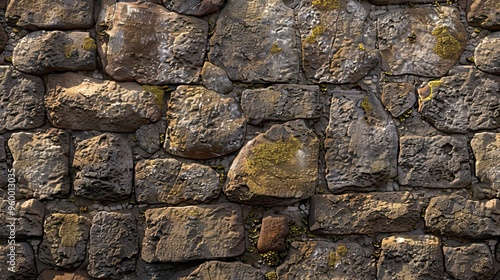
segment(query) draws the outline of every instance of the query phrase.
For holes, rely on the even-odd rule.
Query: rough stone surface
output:
[[[3,26],[1,26],[0,29],[0,52],[3,51],[4,48],[8,41],[8,36]]]
[[[165,145],[165,150],[174,155],[188,158],[199,159],[215,158],[232,152],[238,149],[243,145],[246,129],[246,122],[238,103],[233,97],[225,97],[214,91],[198,86],[180,86],[172,93],[168,104],[167,121],[168,125],[166,134]]]
[[[83,29],[90,28],[93,24],[93,0],[73,0],[69,1],[53,0],[44,1],[32,0],[10,0],[5,15],[7,20],[10,24],[14,24],[22,28],[29,29]]]
[[[9,169],[6,162],[0,162],[0,189],[6,188],[8,185],[8,173],[9,175],[8,169]]]
[[[447,273],[451,275],[454,279],[463,280],[470,280],[493,279],[494,273],[494,268],[492,254],[488,245],[481,243],[470,244],[470,245],[450,247],[452,246],[443,246],[445,265]]]
[[[325,147],[326,151],[326,178],[330,191],[337,193],[349,189],[367,191],[384,184],[390,179],[396,177],[396,171],[398,138],[395,126],[391,118],[375,95],[356,92],[339,91],[333,93],[330,112],[330,121],[326,129]]]
[[[286,238],[289,233],[289,227],[290,217],[283,215],[277,215],[275,216],[268,216],[262,219],[262,223],[260,232],[257,244],[257,248],[260,252],[264,253],[269,251],[282,252],[287,249]]]
[[[10,224],[12,222],[11,218],[15,218],[15,233],[17,239],[36,238],[43,236],[43,226],[45,211],[44,205],[40,201],[33,199],[28,199],[30,200],[16,202],[14,207],[16,211],[16,215],[12,216],[10,214],[7,210],[10,205],[8,200],[0,199],[0,209],[3,209],[0,213],[0,220],[5,221],[6,225]],[[10,234],[10,227],[5,226],[0,229],[0,238],[8,238]]]
[[[451,133],[464,133],[471,130],[490,129],[494,129],[500,127],[500,112],[498,109],[500,106],[500,92],[494,89],[500,88],[500,76],[486,74],[473,66],[462,66],[455,67],[450,71],[448,76],[444,76],[440,80],[429,82],[426,87],[419,92],[419,110],[424,118],[433,124],[437,129]]]
[[[398,171],[398,180],[400,185],[415,187],[436,188],[464,188],[471,184],[471,175],[467,139],[465,136],[457,135],[455,136],[433,136],[429,137],[421,136],[404,136],[400,138],[400,147]]]
[[[202,280],[206,279],[229,280],[264,280],[266,279],[263,273],[249,265],[244,264],[235,262],[208,261],[204,263],[199,266],[192,272],[188,276],[176,278],[176,277],[170,278],[177,280]]]
[[[431,0],[369,0],[370,3],[377,5],[390,5],[409,4],[416,4],[433,3],[433,1]],[[437,3],[444,2],[443,0],[439,0],[435,2]]]
[[[220,191],[219,184],[219,176],[217,172],[210,167],[195,163],[189,164],[184,164],[174,159],[154,159],[139,161],[135,167],[135,192],[137,201],[150,204],[161,203],[177,204],[182,202],[197,203],[207,202],[219,196]]]
[[[168,83],[181,84],[197,83],[204,59],[208,34],[208,25],[206,21],[192,17],[170,12],[162,6],[147,2],[136,2],[132,3],[120,2],[115,5],[106,21],[109,29],[105,31],[109,38],[107,43],[106,56],[107,64],[105,68],[106,73],[116,80],[121,81],[136,81],[142,84],[164,84]]]
[[[488,72],[492,74],[500,75],[500,59],[498,59],[500,56],[500,50],[498,47],[500,44],[500,32],[495,32],[486,37],[479,43],[475,49],[474,54],[474,61],[476,66],[484,72]],[[500,10],[500,4],[499,7]]]
[[[302,119],[275,125],[263,134],[259,135],[245,145],[240,151],[229,170],[224,192],[230,200],[253,204],[264,204],[264,205],[293,203],[295,201],[308,198],[314,194],[318,175],[318,163],[319,141],[313,131],[309,129]]]
[[[49,73],[53,71],[75,71],[94,70],[96,67],[96,45],[89,32],[78,32],[74,31],[70,32],[54,31],[36,31],[29,34],[21,39],[14,49],[12,60],[13,65],[16,69],[26,73],[37,75],[41,75]]]
[[[35,260],[35,255],[32,248],[29,243],[21,242],[17,242],[14,246],[4,243],[0,244],[0,263],[3,263],[0,267],[0,280],[18,280],[35,279],[37,276],[37,272]],[[15,256],[14,258],[15,264],[9,262],[12,258],[7,254],[14,254],[15,251]],[[13,264],[15,272],[7,269],[11,267],[11,264]],[[12,251],[12,246],[14,248]]]
[[[387,83],[383,88],[382,93],[382,97],[381,99],[382,103],[392,116],[396,118],[402,115],[412,108],[416,101],[415,88],[414,84],[408,83]]]
[[[9,140],[8,144],[14,159],[13,167],[16,171],[15,173],[17,181],[17,191],[27,198],[48,199],[67,197],[70,193],[69,162],[69,134],[63,130],[51,128],[44,132],[22,132],[14,133]]]
[[[309,241],[305,242],[292,242],[290,249],[289,254],[284,263],[277,268],[278,279],[290,280],[297,279],[307,279],[328,280],[333,279],[346,280],[353,279],[368,280],[375,279],[376,272],[374,263],[371,258],[373,250],[355,243],[345,242],[347,243],[340,242],[334,243],[322,241]]]
[[[481,182],[486,184],[485,188],[489,190],[490,196],[500,198],[500,133],[489,133],[486,132],[475,134],[471,141],[471,145],[476,161],[475,167],[476,175],[480,180]]]
[[[381,252],[377,267],[378,268],[377,279],[383,280],[396,279],[402,279],[415,280],[419,279],[426,280],[434,279],[438,280],[442,280],[444,268],[443,257],[439,238],[431,235],[399,235],[383,238],[381,245]]]
[[[148,125],[144,125],[135,131],[135,138],[137,141],[139,146],[147,152],[151,154],[161,149],[160,138],[160,131],[158,127],[154,124],[150,124]]]
[[[89,259],[88,272],[90,276],[98,278],[105,278],[109,277],[118,278],[123,273],[134,271],[136,267],[136,259],[138,255],[138,237],[136,221],[133,215],[126,213],[109,212],[101,211],[94,216],[90,233]]]
[[[321,234],[336,234],[340,235],[351,234],[370,234],[384,232],[400,232],[411,231],[417,224],[420,218],[421,208],[410,192],[375,192],[367,194],[320,195],[316,195],[311,198],[311,206],[309,218],[310,230]]]
[[[233,85],[231,81],[228,76],[226,71],[220,67],[213,64],[207,61],[202,68],[201,77],[203,85],[208,89],[213,90],[219,93],[224,94],[229,93],[233,89]]]
[[[214,205],[158,208],[145,210],[146,228],[145,235],[142,245],[142,259],[147,262],[173,262],[230,257],[238,256],[245,251],[243,220],[240,205],[226,203]]]
[[[302,42],[302,65],[306,76],[310,81],[322,83],[354,83],[367,74],[378,62],[376,49],[375,24],[368,16],[368,12],[361,3],[352,0],[344,1],[313,1],[303,0],[297,12],[297,20]]]
[[[45,103],[52,126],[76,130],[96,130],[118,132],[132,132],[142,125],[158,121],[162,115],[155,95],[135,83],[119,83],[112,81],[95,79],[68,72],[69,73],[49,75],[47,85],[47,94],[45,98]]]
[[[95,200],[109,200],[114,201],[128,198],[132,191],[133,173],[133,161],[132,152],[127,141],[120,136],[107,133],[87,139],[75,144],[75,153],[73,163],[73,167],[76,173],[73,183],[76,195]]]
[[[163,0],[163,3],[166,8],[181,14],[197,16],[202,16],[218,11],[224,4],[224,0],[167,0]]]
[[[500,30],[500,3],[495,0],[476,0],[471,2],[470,8],[467,14],[467,18],[469,25],[476,26],[492,30]]]
[[[394,75],[411,74],[428,77],[438,77],[446,74],[451,67],[456,63],[464,49],[467,42],[467,34],[464,27],[460,21],[458,10],[452,7],[440,6],[441,7],[409,8],[399,8],[391,10],[378,18],[377,27],[379,49],[382,59],[382,69]]]
[[[90,277],[85,271],[67,272],[52,270],[51,270],[46,269],[41,272],[36,280],[91,280],[94,279]]]
[[[432,198],[425,212],[425,221],[427,228],[434,232],[449,236],[463,237],[467,238],[476,239],[486,238],[494,236],[500,236],[500,227],[498,227],[500,220],[500,200],[495,199],[484,201],[478,201],[470,200],[458,195],[451,195],[449,196],[438,196]]]
[[[39,260],[49,265],[72,269],[76,268],[85,260],[86,248],[89,236],[90,223],[87,218],[73,214],[59,214],[55,213],[50,215],[45,219],[44,230],[44,236],[39,251]]]
[[[276,85],[262,89],[250,89],[243,91],[241,98],[241,106],[247,120],[251,123],[257,124],[265,120],[289,121],[295,119],[305,119],[320,118],[322,111],[322,105],[320,99],[320,91],[318,86],[298,85]]]
[[[12,67],[6,66],[0,66],[0,133],[6,130],[31,129],[42,126],[45,122],[45,108],[43,102],[45,92],[45,88],[42,79],[36,76],[25,74],[16,70]]]
[[[210,41],[211,49],[209,55],[209,61],[225,69],[232,80],[247,82],[261,82],[294,83],[298,81],[300,67],[298,45],[295,33],[294,11],[288,7],[280,0],[232,0],[227,2],[220,15],[216,24],[217,28]]]

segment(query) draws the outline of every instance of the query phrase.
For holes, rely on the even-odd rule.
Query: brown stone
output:
[[[475,243],[462,246],[443,246],[445,265],[447,273],[451,275],[455,279],[459,280],[484,279],[493,279],[494,273],[494,268],[493,257],[490,249],[486,243]]]
[[[65,272],[61,271],[51,270],[45,269],[40,273],[36,279],[37,280],[90,280],[94,279],[89,276],[86,271]]]
[[[391,114],[395,118],[405,114],[408,110],[412,108],[416,101],[415,88],[414,84],[408,83],[388,83],[383,86],[382,95],[381,101],[384,106]]]
[[[257,244],[257,248],[261,253],[265,253],[270,251],[281,252],[285,251],[287,249],[286,238],[289,232],[289,227],[290,217],[283,215],[277,216],[268,216],[262,219],[262,223],[259,238]]]
[[[475,165],[475,169],[476,175],[483,184],[483,192],[487,193],[489,198],[495,197],[500,199],[500,160],[498,160],[500,157],[500,133],[494,133],[484,132],[475,134],[471,141],[471,146],[476,160]]]
[[[24,201],[17,201],[14,206],[15,212],[13,216],[8,210],[10,205],[8,200],[0,199],[0,209],[5,210],[0,213],[0,220],[2,220],[10,223],[12,218],[15,218],[15,234],[17,239],[34,238],[38,238],[43,236],[43,225],[45,213],[45,208],[42,202],[35,199],[31,199]],[[0,229],[0,237],[7,239],[10,235],[10,228],[6,226]]]
[[[200,265],[193,271],[186,276],[177,278],[176,275],[169,279],[174,280],[203,280],[207,279],[226,280],[263,280],[267,279],[262,272],[255,268],[249,265],[238,262],[229,262],[213,261],[209,261]]]
[[[218,11],[224,4],[224,0],[164,0],[163,3],[166,8],[181,14],[191,15],[198,16],[202,16]]]
[[[229,93],[233,89],[233,85],[227,74],[225,70],[220,67],[215,65],[210,62],[206,61],[202,69],[201,73],[201,77],[203,85],[208,89],[213,90],[219,93],[224,94]]]
[[[467,20],[470,25],[484,28],[496,31],[496,30],[500,30],[500,3],[496,0],[476,0],[467,2],[471,4],[467,14]]]
[[[16,244],[12,246],[12,245],[5,243],[0,244],[0,263],[2,264],[0,267],[0,279],[4,280],[19,280],[36,279],[37,273],[36,265],[35,260],[35,255],[33,249],[29,243],[23,242],[19,242],[18,243],[16,239]],[[12,258],[7,254],[16,255]],[[14,263],[8,263],[13,259]],[[14,272],[8,269],[12,267]]]
[[[500,32],[495,32],[484,38],[480,42],[475,49],[474,54],[474,62],[477,67],[482,71],[497,75],[500,75],[500,61],[497,59],[491,59],[494,58],[500,57],[500,50],[498,47],[500,44]],[[500,24],[499,27],[500,30]]]

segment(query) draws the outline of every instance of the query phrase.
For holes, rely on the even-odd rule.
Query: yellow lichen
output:
[[[276,272],[272,271],[268,272],[265,274],[266,280],[277,280],[278,278]]]
[[[361,101],[361,106],[364,111],[368,114],[372,112],[373,108],[371,103],[370,103],[368,95],[367,97],[366,95],[363,99],[362,103]]]
[[[348,252],[347,248],[343,245],[339,245],[337,249],[337,253],[341,258],[346,257]]]
[[[94,51],[97,47],[93,38],[87,36],[87,37],[84,38],[84,41],[82,45],[82,48],[87,51]]]
[[[427,96],[423,98],[420,98],[421,101],[427,101],[433,98],[434,92],[434,88],[438,87],[443,83],[439,80],[434,80],[436,81],[429,81],[428,83],[430,90],[430,94]]]
[[[340,6],[340,1],[338,0],[313,0],[312,3],[312,5],[321,10],[334,10],[339,8]]]
[[[284,50],[276,43],[274,43],[271,48],[270,50],[272,54],[276,54],[281,52]]]
[[[61,239],[61,246],[68,247],[75,247],[78,242],[81,238],[82,232],[81,228],[79,226],[79,219],[78,215],[74,214],[67,214],[64,218],[62,225],[60,226],[58,234]]]
[[[338,245],[336,252],[335,250],[331,250],[329,253],[328,258],[328,265],[331,267],[335,267],[342,259],[342,258],[346,257],[348,252],[347,248],[343,245]]]
[[[441,26],[436,28],[432,31],[432,35],[436,36],[437,41],[435,46],[433,50],[438,55],[443,58],[448,59],[456,59],[460,54],[462,48],[462,44],[460,42],[452,33],[448,27],[444,26]]]
[[[162,107],[164,104],[164,95],[165,91],[163,87],[159,86],[155,86],[143,85],[142,87],[143,91],[148,92],[149,92],[155,96],[155,102],[158,106]]]
[[[263,172],[267,171],[271,167],[279,166],[280,164],[289,163],[296,155],[297,151],[301,149],[301,143],[296,138],[292,138],[288,140],[282,140],[275,142],[268,142],[260,143],[256,145],[252,148],[252,152],[253,156],[248,160],[248,165],[251,171],[258,172]]]
[[[320,24],[316,26],[311,30],[311,34],[304,40],[309,43],[313,43],[317,41],[317,37],[321,35],[326,31],[326,27],[324,25]]]
[[[365,47],[364,47],[363,43],[359,43],[359,47],[358,45],[359,49],[359,50],[364,51],[365,51]]]
[[[64,55],[66,59],[69,59],[72,55],[73,53],[76,49],[77,48],[73,45],[71,44],[69,45],[65,45],[64,50]]]

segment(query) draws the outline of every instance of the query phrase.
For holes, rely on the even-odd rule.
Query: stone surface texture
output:
[[[416,102],[415,87],[412,83],[388,83],[384,85],[381,98],[382,103],[394,118],[399,117],[410,110]]]
[[[287,249],[286,238],[288,236],[290,229],[289,230],[290,217],[283,215],[279,215],[275,216],[268,216],[262,219],[262,224],[260,233],[259,238],[257,244],[257,249],[261,252],[265,253],[270,251],[281,252],[285,251]]]
[[[35,255],[33,249],[29,243],[23,242],[17,242],[13,247],[9,244],[5,243],[0,244],[0,262],[3,264],[0,269],[1,276],[0,277],[3,280],[17,280],[36,279],[37,273],[35,261]],[[14,263],[9,263],[12,259],[11,255],[15,255],[14,259]],[[8,269],[12,267],[13,271]]]
[[[213,261],[209,261],[204,263],[199,266],[192,272],[188,276],[176,278],[175,276],[171,279],[186,280],[202,280],[206,279],[229,280],[237,279],[246,280],[265,280],[266,278],[263,273],[249,265],[246,265],[241,263],[229,262]]]
[[[163,5],[168,9],[176,12],[181,14],[197,16],[202,16],[218,11],[224,4],[225,0],[186,0],[163,0]]]
[[[496,32],[486,37],[479,43],[475,49],[474,54],[474,61],[476,66],[483,71],[491,73],[491,74],[500,75],[500,60],[497,58],[500,57],[500,49],[496,46],[500,45],[500,32]]]
[[[215,91],[219,93],[224,94],[229,93],[233,88],[233,84],[229,78],[226,71],[220,67],[211,63],[212,62],[205,62],[201,72],[201,77],[203,85],[208,89]]]
[[[500,2],[493,0],[477,0],[470,3],[470,7],[467,14],[467,20],[470,25],[477,26],[495,31],[500,29]]]
[[[471,141],[471,145],[476,161],[475,167],[476,175],[482,183],[486,184],[485,188],[490,190],[491,195],[500,199],[500,133],[489,133],[485,132],[483,133],[479,133],[474,136]]]
[[[11,216],[9,211],[2,211],[0,214],[0,219],[6,222],[6,225],[10,225],[12,221],[12,218],[15,218],[15,229],[16,237],[21,239],[28,238],[38,238],[43,236],[43,227],[45,212],[45,208],[42,202],[35,199],[30,199],[28,200],[16,202],[14,208],[17,211],[14,216]],[[10,235],[11,228],[7,226],[0,229],[0,238],[8,238]],[[0,209],[7,210],[10,204],[10,201],[1,199],[0,202]]]
[[[494,274],[494,270],[492,254],[490,248],[485,243],[477,243],[463,246],[444,246],[443,248],[446,272],[456,279],[466,280],[467,279],[493,279]]]
[[[53,270],[49,270],[45,269],[39,274],[38,278],[35,279],[40,280],[92,280],[92,279],[85,271],[67,272]]]

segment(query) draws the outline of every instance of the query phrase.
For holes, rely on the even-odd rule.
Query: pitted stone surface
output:
[[[241,106],[247,120],[251,123],[257,124],[263,121],[268,120],[287,121],[295,119],[307,119],[320,118],[322,111],[322,105],[320,99],[320,91],[318,86],[298,85],[277,85],[262,89],[248,89],[243,92],[241,98]]]
[[[289,204],[299,200],[308,198],[314,194],[318,175],[318,163],[319,141],[313,131],[309,129],[303,119],[275,125],[246,144],[239,152],[228,172],[228,179],[223,191],[230,200],[244,203],[265,205],[280,204]]]
[[[228,280],[265,280],[266,278],[262,272],[256,269],[249,265],[241,263],[233,262],[210,261],[204,263],[199,266],[192,272],[187,276],[178,278],[174,277],[170,279],[187,280],[203,280],[207,279]]]
[[[476,160],[475,169],[476,175],[480,180],[481,182],[486,184],[485,188],[490,197],[495,197],[500,198],[500,133],[489,133],[486,132],[475,134],[471,142],[471,146]]]
[[[437,188],[464,188],[471,184],[471,174],[467,141],[466,136],[456,135],[454,136],[404,136],[400,138],[400,146],[398,172],[399,184],[412,187]]]
[[[375,22],[368,17],[368,12],[361,3],[352,0],[344,1],[315,1],[303,0],[297,11],[297,20],[302,42],[302,64],[306,77],[312,82],[341,84],[346,83],[355,83],[369,72],[378,62],[378,56],[375,45],[376,41]]]
[[[200,86],[179,86],[176,91],[172,92],[168,105],[167,118],[168,125],[165,142],[165,150],[173,155],[195,159],[204,159],[213,158],[225,155],[239,149],[243,144],[244,137],[246,132],[246,124],[245,119],[238,103],[233,97],[226,97],[213,91]]]
[[[392,119],[376,96],[372,94],[366,94],[362,92],[350,91],[338,91],[333,93],[330,112],[330,121],[326,129],[325,147],[326,151],[326,178],[330,192],[337,193],[348,189],[368,191],[386,183],[390,179],[396,177],[397,173],[396,169],[398,140],[396,129]]]
[[[122,274],[134,271],[136,267],[136,259],[138,255],[138,235],[136,221],[133,215],[126,213],[108,212],[102,211],[93,216],[92,226],[90,230],[90,244],[88,252],[89,258],[88,272],[90,276],[97,278],[120,278]]]
[[[277,268],[278,279],[284,279],[288,280],[297,279],[314,279],[321,280],[340,279],[344,280],[353,279],[368,280],[375,279],[375,264],[371,258],[373,249],[349,242],[339,242],[335,243],[323,241],[308,241],[304,242],[292,242],[288,256],[284,263]]]
[[[446,270],[454,279],[463,280],[478,279],[476,280],[485,279],[493,279],[494,273],[494,267],[492,254],[490,248],[485,243],[475,243],[463,246],[443,246],[445,264]]]
[[[400,116],[412,108],[416,101],[415,88],[414,84],[408,83],[388,83],[383,86],[382,95],[382,103],[385,107],[391,114],[395,118]]]
[[[218,11],[224,4],[224,0],[163,0],[163,5],[168,9],[176,12],[182,14],[197,16],[202,16]]]
[[[229,93],[233,89],[233,85],[231,81],[228,76],[226,71],[220,67],[215,65],[210,62],[206,61],[202,69],[201,76],[202,82],[204,86],[208,89],[213,90],[219,93],[224,94]]]
[[[45,88],[42,79],[39,77],[22,73],[9,66],[0,66],[0,134],[6,130],[31,129],[42,126],[45,122],[45,108],[43,103],[45,92]]]
[[[453,237],[462,237],[476,239],[488,238],[494,236],[500,236],[500,227],[498,227],[500,220],[500,200],[494,199],[483,201],[479,201],[469,200],[461,196],[454,195],[448,196],[440,196],[432,198],[425,212],[425,220],[427,228],[434,232]]]
[[[40,246],[39,253],[39,260],[49,265],[72,269],[76,268],[85,260],[86,248],[89,236],[90,223],[87,218],[73,214],[61,214],[53,213],[45,219],[43,240]]]
[[[483,71],[491,73],[491,74],[500,75],[500,60],[497,58],[500,57],[500,50],[498,47],[500,44],[500,32],[495,32],[486,37],[479,43],[475,49],[474,54],[474,61],[476,66]],[[500,3],[499,8],[500,10]]]
[[[494,129],[500,127],[500,112],[498,109],[500,106],[500,93],[496,89],[500,88],[500,76],[487,74],[479,70],[473,66],[460,66],[454,68],[445,76],[439,80],[429,82],[426,87],[419,91],[419,110],[424,118],[433,124],[439,130],[450,133],[463,133],[476,130],[485,129]]]
[[[133,173],[133,161],[132,152],[127,141],[120,136],[108,133],[103,134],[87,139],[75,144],[75,153],[73,163],[73,167],[76,174],[73,183],[76,195],[95,200],[109,200],[114,201],[128,198],[132,191]]]
[[[245,252],[245,238],[242,214],[240,206],[236,204],[227,203],[222,204],[199,206],[173,207],[150,209],[146,210],[146,230],[144,239],[142,243],[142,259],[147,262],[173,262],[231,257],[237,256]]]
[[[0,279],[4,280],[17,280],[36,279],[37,275],[37,272],[35,260],[35,255],[32,248],[30,244],[25,242],[16,242],[15,246],[5,243],[0,244],[0,263],[3,263],[0,267]],[[11,256],[8,254],[15,254],[13,268],[15,272],[7,269],[12,265],[8,262],[11,261]],[[12,251],[10,247],[15,247]]]
[[[285,215],[275,215],[269,216],[263,218],[260,232],[257,244],[257,249],[263,253],[271,251],[280,252],[284,252],[287,248],[286,239],[289,233],[289,229],[290,217]]]
[[[43,233],[43,225],[45,213],[45,208],[42,202],[35,199],[31,199],[24,201],[15,202],[14,209],[15,215],[11,216],[8,210],[11,205],[9,200],[0,199],[0,209],[3,209],[0,213],[0,220],[5,221],[6,225],[10,225],[12,221],[12,218],[15,218],[15,235],[17,239],[34,238],[42,237]],[[0,229],[0,238],[8,238],[10,234],[10,227],[5,226]]]
[[[211,38],[210,43],[211,49],[209,55],[210,62],[220,66],[226,70],[231,80],[246,82],[260,82],[293,83],[298,81],[300,67],[298,45],[295,33],[294,11],[288,7],[280,0],[231,0],[226,3],[219,16],[215,33]]]
[[[61,271],[44,269],[39,275],[36,279],[37,280],[91,280],[94,279],[90,277],[85,271],[65,272]]]
[[[441,7],[409,8],[397,8],[389,11],[378,18],[377,25],[378,42],[382,61],[382,69],[394,75],[410,74],[427,77],[438,77],[446,74],[451,67],[456,63],[464,49],[467,42],[467,33],[460,20],[458,10],[452,7],[440,6]]]
[[[470,7],[467,14],[467,20],[470,25],[484,28],[496,31],[496,30],[500,30],[500,3],[495,0],[476,0],[471,2]]]
[[[4,48],[8,42],[8,36],[3,26],[1,26],[0,29],[0,52],[3,51]]]
[[[160,138],[160,129],[154,124],[150,124],[148,125],[144,125],[137,129],[134,134],[137,141],[138,145],[142,148],[147,152],[151,154],[161,149]]]
[[[203,64],[208,34],[208,25],[206,21],[189,16],[180,15],[174,12],[170,12],[162,6],[148,2],[137,2],[131,3],[119,2],[110,11],[109,21],[107,22],[108,28],[105,32],[109,37],[105,52],[107,63],[105,70],[107,74],[117,81],[136,81],[142,84],[190,84],[199,82],[199,75]]]
[[[67,197],[70,193],[69,162],[69,134],[63,130],[52,128],[44,132],[22,132],[14,133],[9,140],[8,144],[14,159],[13,167],[16,171],[15,173],[17,181],[18,192],[27,198],[48,199]]]
[[[142,125],[158,121],[161,116],[161,110],[156,101],[156,97],[153,93],[146,91],[139,85],[135,83],[119,83],[112,81],[95,79],[69,72],[62,74],[53,74],[48,77],[47,88],[47,94],[44,100],[52,126],[76,130],[96,130],[118,132],[133,132]]]

